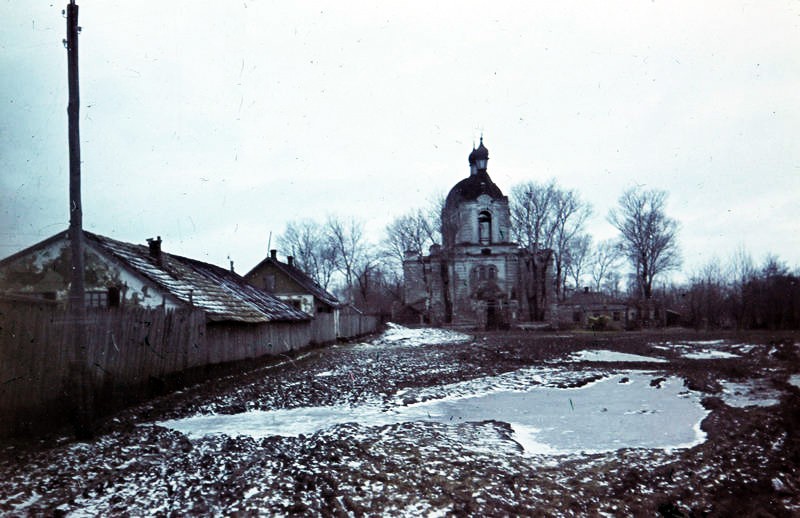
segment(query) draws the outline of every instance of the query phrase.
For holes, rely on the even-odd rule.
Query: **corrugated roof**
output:
[[[306,320],[310,317],[305,313],[288,305],[271,295],[249,284],[239,275],[221,267],[199,261],[162,252],[160,262],[150,255],[149,247],[119,241],[84,231],[89,241],[124,263],[182,302],[205,311],[210,320],[258,323],[273,321],[289,321]]]
[[[334,307],[340,306],[341,302],[333,295],[320,286],[310,277],[297,267],[282,262],[276,259],[274,260],[270,257],[262,261],[244,276],[246,277],[264,265],[272,265],[284,273],[297,283],[302,288],[319,300],[328,305]]]

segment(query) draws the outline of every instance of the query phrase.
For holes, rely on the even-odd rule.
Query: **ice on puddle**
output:
[[[550,454],[611,451],[623,448],[671,449],[694,446],[706,440],[698,425],[708,413],[699,403],[697,395],[686,398],[682,380],[671,376],[658,389],[650,386],[651,374],[635,371],[610,376],[578,388],[531,387],[524,391],[487,391],[477,394],[438,399],[384,410],[377,406],[366,405],[352,407],[344,405],[246,412],[234,415],[204,415],[158,423],[196,438],[211,434],[244,435],[260,438],[276,435],[287,436],[306,435],[344,423],[356,423],[364,428],[414,422],[433,422],[447,424],[476,423],[492,420],[509,423],[514,432],[514,439],[530,454]],[[619,383],[624,374],[631,383]]]
[[[701,350],[703,351],[691,352],[682,354],[682,358],[693,359],[723,359],[738,358],[742,357],[739,355],[723,351]]]
[[[605,350],[585,350],[570,354],[569,361],[607,362],[646,362],[665,363],[669,360],[638,355]]]

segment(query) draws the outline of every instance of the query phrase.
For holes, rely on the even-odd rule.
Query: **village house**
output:
[[[434,324],[445,324],[469,327],[495,328],[506,327],[519,322],[548,321],[555,315],[550,293],[552,285],[552,250],[527,250],[512,241],[509,201],[487,173],[488,151],[481,138],[480,145],[469,154],[469,176],[456,184],[448,194],[441,214],[443,244],[431,246],[429,256],[418,250],[407,250],[403,263],[405,304],[424,321]]]
[[[84,231],[85,261],[85,303],[88,308],[136,307],[173,309],[186,308],[202,310],[209,321],[222,321],[260,323],[277,321],[292,322],[308,321],[309,316],[271,295],[248,284],[239,275],[218,266],[162,252],[162,238],[148,239],[148,245],[131,244]],[[25,298],[29,300],[50,301],[58,305],[66,305],[69,293],[71,260],[68,232],[64,231],[0,261],[0,290],[5,298]]]
[[[277,259],[277,250],[272,249],[269,256],[244,275],[244,279],[251,284],[271,294],[295,308],[303,311],[313,317],[320,313],[333,313],[342,306],[339,300],[320,286],[312,279],[295,265],[293,256],[288,256],[285,263]]]
[[[632,309],[628,304],[598,292],[592,291],[588,287],[574,293],[564,301],[558,304],[558,323],[560,328],[579,327],[584,328],[623,329],[628,325]]]
[[[326,308],[335,306],[336,300],[316,291],[315,317],[248,282],[230,269],[163,252],[161,238],[149,239],[146,245],[132,244],[83,231],[84,257],[85,311],[79,320],[68,308],[71,279],[71,251],[69,234],[66,230],[0,261],[0,329],[0,357],[10,360],[0,362],[0,378],[8,382],[0,393],[0,414],[9,418],[0,421],[0,435],[22,432],[29,427],[68,422],[71,414],[69,405],[77,391],[75,372],[84,371],[81,384],[102,411],[109,411],[195,380],[201,380],[221,372],[238,372],[252,365],[252,361],[272,356],[288,356],[304,348],[376,331],[377,318],[360,314],[344,315],[336,319]]]
[[[289,305],[304,312],[319,322],[328,321],[333,330],[333,337],[338,338],[362,334],[362,329],[352,327],[354,322],[359,326],[363,316],[354,307],[345,305],[318,284],[295,264],[293,256],[287,256],[284,263],[277,258],[277,250],[271,249],[270,255],[244,275],[244,279],[254,286],[271,294]]]

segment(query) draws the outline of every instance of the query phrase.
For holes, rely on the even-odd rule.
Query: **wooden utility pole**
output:
[[[73,335],[74,359],[70,366],[71,390],[75,406],[75,433],[80,438],[91,436],[91,422],[93,417],[92,392],[92,379],[87,360],[87,340],[84,277],[84,253],[82,221],[80,143],[79,136],[79,109],[78,36],[80,29],[78,25],[78,7],[73,0],[67,6],[67,35],[66,44],[68,56],[68,132],[70,176],[69,189],[69,210],[70,216],[69,235],[71,250],[71,278],[69,298],[69,309],[74,331]]]

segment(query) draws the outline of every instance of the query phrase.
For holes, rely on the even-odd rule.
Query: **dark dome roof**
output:
[[[488,149],[484,146],[483,142],[483,138],[481,135],[480,143],[478,147],[473,149],[468,158],[469,164],[474,165],[477,160],[488,160]]]
[[[480,196],[485,194],[489,196],[493,199],[503,199],[504,195],[497,185],[493,182],[486,171],[479,171],[478,173],[470,176],[456,184],[449,193],[446,199],[445,208],[448,208],[464,201],[474,201]]]
[[[479,160],[481,159],[488,160],[489,152],[488,154],[488,149],[484,146],[482,136],[480,142],[480,143],[477,149],[473,150],[475,160]]]

